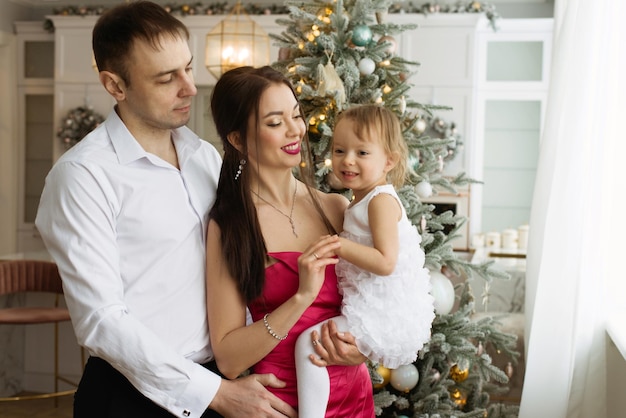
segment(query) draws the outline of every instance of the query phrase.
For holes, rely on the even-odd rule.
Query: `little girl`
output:
[[[394,188],[403,184],[408,153],[399,121],[393,112],[379,105],[364,105],[347,109],[338,116],[333,136],[332,153],[333,171],[345,187],[352,190],[354,198],[346,211],[343,225],[344,229],[340,236],[341,247],[335,252],[339,259],[336,269],[339,288],[343,295],[342,316],[333,319],[341,331],[348,331],[354,336],[359,350],[372,361],[392,369],[415,361],[418,352],[429,338],[434,312],[428,270],[424,268],[425,256],[420,246],[421,236],[408,219],[404,208]],[[325,368],[313,364],[309,357],[313,352],[309,334],[314,330],[319,331],[320,324],[301,334],[296,345],[296,364],[300,418],[324,417],[329,391],[328,375]]]

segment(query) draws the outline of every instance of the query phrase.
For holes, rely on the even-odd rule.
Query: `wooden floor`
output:
[[[72,418],[72,406],[73,396],[58,397],[58,406],[55,407],[54,399],[34,400],[13,402],[0,402],[0,418]],[[519,400],[501,399],[496,401],[519,406]]]
[[[55,399],[46,399],[32,400],[14,401],[0,402],[0,417],[5,418],[72,418],[72,411],[73,395],[56,398],[59,404],[55,407]]]

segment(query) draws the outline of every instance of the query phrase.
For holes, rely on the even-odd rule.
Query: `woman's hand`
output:
[[[327,235],[321,237],[318,241],[312,244],[302,253],[298,259],[299,277],[299,288],[297,293],[312,302],[318,294],[324,282],[325,274],[325,270],[327,266],[337,264],[338,260],[335,256],[335,251],[340,245],[338,236],[334,236]]]
[[[339,332],[336,324],[331,319],[322,325],[321,332],[321,336],[315,331],[312,332],[311,337],[314,342],[314,348],[317,355],[311,355],[310,358],[313,363],[318,366],[323,367],[331,365],[358,365],[364,362],[367,358],[356,348],[355,338],[350,333],[344,332]]]

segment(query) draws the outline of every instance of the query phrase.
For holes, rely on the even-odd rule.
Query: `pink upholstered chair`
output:
[[[21,396],[0,397],[0,401],[12,401],[63,396],[72,394],[76,390],[59,391],[59,382],[64,382],[76,387],[76,383],[64,377],[59,374],[59,323],[70,320],[69,311],[60,304],[63,297],[63,291],[60,276],[56,264],[48,261],[30,260],[0,260],[0,295],[14,294],[32,292],[45,292],[55,294],[53,306],[42,307],[35,307],[31,306],[0,308],[0,325],[5,324],[23,325],[34,324],[54,324],[54,392]],[[81,349],[81,367],[84,363],[84,356]]]

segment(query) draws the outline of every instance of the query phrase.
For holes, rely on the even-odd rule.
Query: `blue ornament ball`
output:
[[[372,33],[368,25],[358,25],[354,27],[352,34],[352,43],[357,46],[366,46],[372,39]]]

